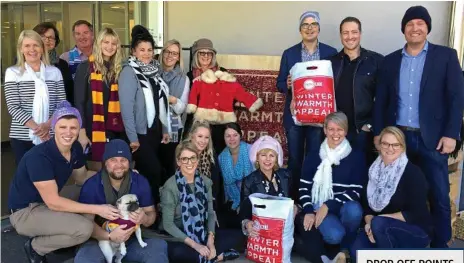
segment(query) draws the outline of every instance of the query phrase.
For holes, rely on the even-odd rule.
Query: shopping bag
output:
[[[312,61],[296,63],[290,70],[293,88],[293,98],[295,108],[293,118],[294,122],[298,125],[310,125],[322,127],[326,116],[335,111],[336,107],[335,102],[335,96],[333,75],[331,62],[328,60],[315,60],[317,61]]]
[[[259,233],[258,237],[248,237],[246,257],[251,261],[263,263],[291,263],[291,253],[294,241],[293,235],[294,233],[294,224],[293,209],[294,203],[292,199],[284,197],[279,197],[263,194],[256,193],[249,196],[252,206],[252,218],[253,224]]]

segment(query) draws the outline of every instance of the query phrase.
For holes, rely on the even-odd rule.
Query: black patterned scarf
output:
[[[194,184],[194,192],[192,192],[186,181],[185,178],[178,169],[175,175],[177,186],[179,191],[182,216],[182,221],[185,234],[197,243],[204,245],[206,245],[208,212],[208,208],[207,191],[204,183],[199,173],[195,173]],[[210,261],[208,259],[199,255],[199,263],[206,263]]]

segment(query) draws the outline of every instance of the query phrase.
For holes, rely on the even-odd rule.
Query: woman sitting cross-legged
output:
[[[218,220],[221,226],[227,228],[240,228],[240,220],[238,214],[240,203],[240,196],[241,186],[243,178],[247,176],[256,169],[255,168],[250,160],[249,154],[251,145],[241,140],[242,136],[242,131],[240,127],[237,123],[229,123],[225,125],[224,139],[227,147],[222,152],[219,156],[219,166],[220,166],[224,183],[224,191],[226,204],[218,211]]]
[[[296,227],[303,240],[303,245],[295,247],[305,258],[313,263],[320,262],[328,262],[331,258],[335,262],[345,262],[345,254],[340,251],[340,247],[348,249],[358,230],[362,217],[362,209],[359,201],[363,183],[367,175],[364,153],[354,151],[345,137],[348,130],[348,121],[346,115],[341,112],[328,114],[325,120],[324,131],[326,138],[320,148],[319,152],[312,152],[304,159],[303,170],[300,181],[300,202],[304,210],[296,221]]]
[[[264,135],[254,142],[250,150],[250,161],[255,164],[256,170],[243,179],[241,193],[240,217],[242,221],[242,230],[245,235],[254,237],[258,235],[258,231],[253,227],[252,214],[252,205],[249,196],[255,193],[259,193],[282,197],[289,197],[291,186],[290,174],[286,169],[282,168],[283,164],[283,151],[279,142],[275,139],[267,135]],[[293,211],[297,211],[296,206]]]
[[[199,157],[197,150],[193,143],[188,141],[183,141],[177,146],[175,154],[178,167],[177,173],[167,180],[161,191],[162,227],[165,231],[177,240],[168,242],[168,255],[170,262],[179,262],[183,263],[194,262],[216,262],[236,259],[240,256],[237,251],[231,248],[237,247],[241,236],[238,230],[236,234],[229,232],[215,231],[215,224],[216,220],[215,213],[213,206],[212,185],[212,181],[207,176],[201,175],[197,169]]]
[[[351,258],[356,260],[356,250],[375,248],[387,249],[398,248],[424,248],[428,246],[432,229],[431,218],[426,204],[428,187],[426,179],[420,168],[410,162],[406,155],[406,149],[405,136],[400,129],[391,126],[384,129],[380,134],[380,155],[369,169],[369,179],[364,200],[365,220],[364,231],[359,233],[350,250]]]

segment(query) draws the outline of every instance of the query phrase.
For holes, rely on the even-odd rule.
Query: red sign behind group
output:
[[[284,151],[284,160],[285,164],[288,157],[287,144],[287,140],[283,126],[283,114],[285,103],[285,95],[279,92],[276,86],[276,82],[278,71],[260,70],[242,70],[232,69],[228,71],[236,76],[238,82],[242,84],[246,90],[255,95],[263,100],[264,104],[258,111],[251,113],[246,109],[241,107],[237,107],[235,112],[237,116],[237,121],[241,127],[243,132],[243,139],[251,144],[262,135],[268,135],[273,137],[281,143]]]

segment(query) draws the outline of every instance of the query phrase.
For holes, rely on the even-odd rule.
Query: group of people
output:
[[[17,169],[9,191],[8,203],[11,223],[18,233],[30,237],[24,246],[29,262],[45,262],[47,254],[59,249],[79,245],[74,262],[105,262],[97,241],[127,242],[126,260],[141,262],[217,262],[235,259],[244,251],[247,236],[260,236],[252,221],[251,194],[258,193],[291,198],[295,201],[295,235],[302,240],[295,243],[295,250],[311,262],[345,261],[345,249],[354,263],[357,250],[369,248],[445,248],[451,237],[451,216],[447,167],[448,155],[457,148],[456,141],[460,141],[464,103],[464,80],[455,50],[428,42],[427,36],[431,29],[431,17],[423,6],[414,6],[407,10],[400,25],[407,42],[403,48],[385,56],[360,47],[362,33],[361,22],[356,17],[347,17],[340,24],[340,37],[344,48],[339,52],[318,40],[321,22],[319,13],[312,11],[304,12],[298,21],[302,42],[284,51],[276,88],[286,95],[284,123],[289,150],[288,168],[284,168],[282,144],[270,136],[262,136],[252,144],[245,142],[238,122],[215,123],[187,113],[193,106],[189,95],[192,84],[212,75],[223,81],[237,80],[216,62],[217,51],[209,39],[198,39],[192,47],[193,68],[186,74],[184,69],[181,44],[175,40],[166,41],[156,61],[154,39],[145,27],[138,25],[132,29],[130,57],[124,58],[119,36],[112,28],[104,28],[94,37],[93,26],[85,20],[77,21],[71,29],[77,46],[58,57],[55,50],[60,41],[58,31],[52,23],[41,23],[32,30],[24,30],[18,39],[17,64],[7,69],[5,75],[5,94],[8,110],[11,116],[10,142],[16,159]],[[296,125],[292,118],[292,82],[289,71],[296,62],[331,59],[334,74],[337,111],[328,115],[322,127]],[[136,194],[140,208],[130,214],[131,225],[124,224],[109,232],[101,227],[106,221],[117,220],[121,215],[115,205],[118,199],[127,194]],[[142,248],[133,236],[135,229],[134,224],[156,231],[156,237],[144,237],[147,247]],[[79,196],[75,201],[59,193],[71,177],[81,188]],[[252,99],[250,109],[260,103]]]

